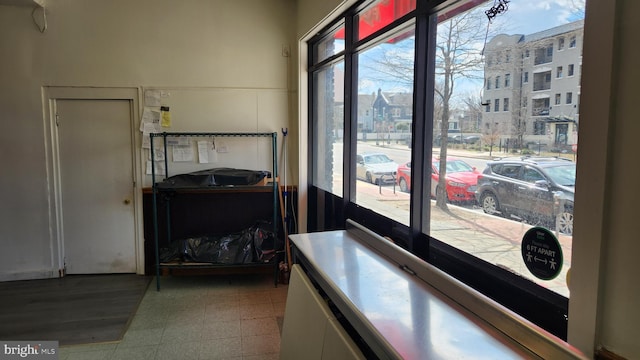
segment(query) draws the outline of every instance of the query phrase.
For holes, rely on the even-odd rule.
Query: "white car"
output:
[[[394,184],[396,180],[396,173],[398,164],[391,159],[386,154],[380,153],[368,153],[364,154],[358,154],[356,161],[356,174],[358,178],[363,179],[369,182],[377,185],[382,184]]]

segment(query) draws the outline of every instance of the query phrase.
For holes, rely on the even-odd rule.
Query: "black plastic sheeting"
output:
[[[238,264],[261,263],[269,262],[275,255],[276,249],[280,248],[276,237],[272,231],[267,229],[272,225],[262,222],[236,233],[216,236],[204,236],[175,240],[168,246],[160,249],[160,262],[192,262],[226,264]]]
[[[174,175],[157,184],[159,188],[174,188],[197,187],[248,185],[255,185],[264,178],[269,177],[271,172],[231,168],[216,168],[193,172],[185,174]]]

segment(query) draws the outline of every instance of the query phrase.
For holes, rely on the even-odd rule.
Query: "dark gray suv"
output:
[[[490,214],[499,214],[508,218],[515,216],[531,224],[552,226],[564,234],[571,235],[573,230],[573,210],[576,172],[576,163],[567,159],[557,158],[545,158],[524,157],[520,158],[507,158],[489,162],[486,168],[478,178],[476,197],[484,212]]]

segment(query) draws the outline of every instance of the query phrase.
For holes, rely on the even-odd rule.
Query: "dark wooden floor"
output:
[[[120,340],[130,320],[133,316],[152,278],[133,274],[115,274],[113,275],[69,275],[63,278],[6,282],[0,282],[0,340],[24,340],[59,341],[60,345],[80,344]]]

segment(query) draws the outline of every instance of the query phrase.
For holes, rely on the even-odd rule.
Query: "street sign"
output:
[[[528,230],[523,237],[521,248],[521,252],[523,260],[528,270],[536,277],[543,280],[550,280],[558,276],[563,265],[563,257],[562,250],[558,241],[554,234],[548,229],[540,227],[535,227]]]
[[[572,150],[573,152],[577,152],[578,144],[577,146],[577,142],[576,144],[572,144]]]

